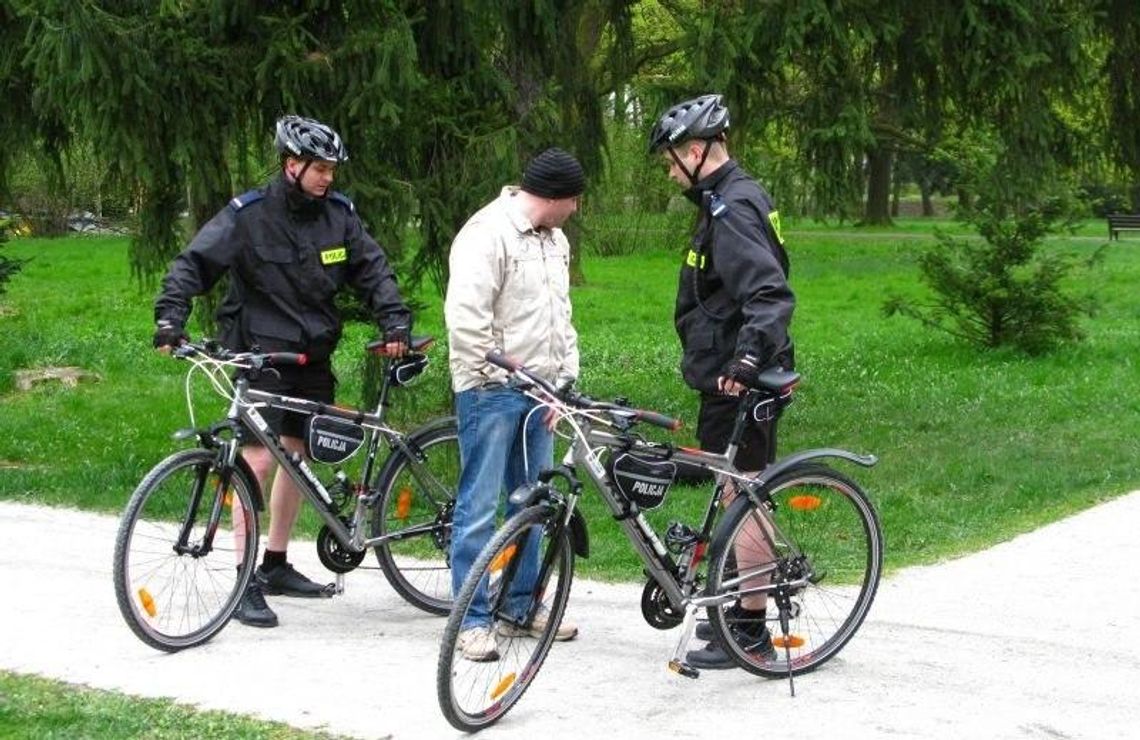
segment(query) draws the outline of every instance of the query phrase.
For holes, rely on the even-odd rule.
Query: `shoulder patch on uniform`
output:
[[[264,198],[264,193],[258,190],[252,190],[235,197],[231,200],[229,204],[235,211],[239,211],[245,207]]]
[[[351,212],[355,213],[355,207],[352,201],[344,194],[338,191],[333,191],[329,196],[330,200],[337,202],[346,207]]]
[[[768,214],[768,220],[780,245],[786,244],[782,235],[780,217],[778,210],[771,210]]]

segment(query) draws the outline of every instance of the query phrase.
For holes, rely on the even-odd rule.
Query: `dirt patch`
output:
[[[30,391],[35,385],[47,382],[58,382],[69,388],[77,387],[80,381],[96,381],[101,379],[98,374],[78,367],[55,367],[19,370],[14,371],[14,378],[17,389],[23,391]]]

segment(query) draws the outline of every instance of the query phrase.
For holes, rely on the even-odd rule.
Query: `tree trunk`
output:
[[[925,178],[921,178],[919,182],[919,186],[921,194],[922,208],[922,215],[925,217],[933,217],[935,213],[932,197],[932,188],[929,180]]]
[[[900,204],[901,178],[896,170],[892,185],[892,189],[890,213],[891,218],[896,218],[899,216]]]
[[[888,145],[880,145],[868,152],[868,180],[867,197],[864,224],[869,225],[891,225],[890,211],[891,179],[893,152]]]

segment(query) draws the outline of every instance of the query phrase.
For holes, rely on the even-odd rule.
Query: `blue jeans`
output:
[[[502,494],[537,479],[538,473],[553,466],[553,437],[543,424],[544,410],[535,410],[536,403],[514,389],[494,386],[466,390],[456,394],[461,471],[452,525],[451,559],[452,593],[457,595],[475,559],[494,534]],[[517,620],[524,617],[538,569],[538,538],[533,536],[518,556],[518,568],[512,589],[513,615]],[[484,578],[464,619],[463,629],[490,625],[491,617]],[[506,517],[513,515],[519,507],[507,503]]]

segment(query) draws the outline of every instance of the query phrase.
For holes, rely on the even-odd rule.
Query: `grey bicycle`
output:
[[[239,452],[251,438],[264,446],[315,509],[323,523],[315,542],[322,565],[337,575],[337,590],[343,588],[343,575],[359,567],[371,549],[389,583],[407,602],[431,614],[447,614],[451,605],[449,556],[452,512],[459,473],[458,436],[454,417],[439,418],[405,435],[383,422],[391,389],[406,384],[426,368],[431,337],[412,338],[411,354],[398,358],[384,356],[382,342],[372,342],[367,348],[382,357],[383,380],[376,410],[371,413],[250,389],[250,380],[284,365],[304,364],[306,356],[290,353],[231,352],[211,342],[186,343],[173,350],[172,357],[189,362],[187,396],[194,425],[189,379],[200,371],[229,404],[225,418],[208,426],[181,430],[174,438],[198,443],[162,460],[143,478],[125,506],[116,538],[113,574],[118,607],[131,630],[146,644],[172,653],[210,640],[230,621],[256,565],[262,495],[256,479]],[[307,415],[307,457],[287,451],[259,410],[276,407]],[[352,481],[341,465],[362,449],[366,450],[358,481]]]
[[[756,387],[742,396],[733,433],[724,455],[645,440],[635,431],[640,423],[676,430],[680,423],[662,414],[561,391],[513,360],[492,351],[487,360],[509,371],[516,387],[537,401],[540,408],[553,410],[572,441],[565,463],[510,494],[513,503],[526,507],[505,522],[476,559],[455,600],[442,640],[437,671],[437,693],[443,715],[458,729],[475,732],[500,720],[519,700],[539,674],[567,605],[576,558],[590,554],[586,523],[577,506],[583,488],[580,473],[595,487],[639,556],[649,576],[641,598],[642,616],[656,629],[682,628],[668,667],[676,673],[695,679],[700,673],[684,659],[702,609],[717,640],[741,668],[760,676],[787,678],[794,694],[793,677],[818,668],[836,655],[859,629],[874,599],[882,569],[883,537],[872,501],[852,479],[817,461],[828,457],[871,467],[877,458],[837,449],[805,450],[777,460],[758,475],[738,472],[732,464],[746,423],[775,424],[781,408],[789,402],[800,375],[777,368],[763,372]],[[672,522],[662,535],[655,531],[643,513],[663,503],[681,464],[713,474],[714,485],[700,523]],[[488,603],[497,651],[468,658],[459,637],[479,591],[479,619]],[[751,622],[738,605],[759,600],[767,607]]]

